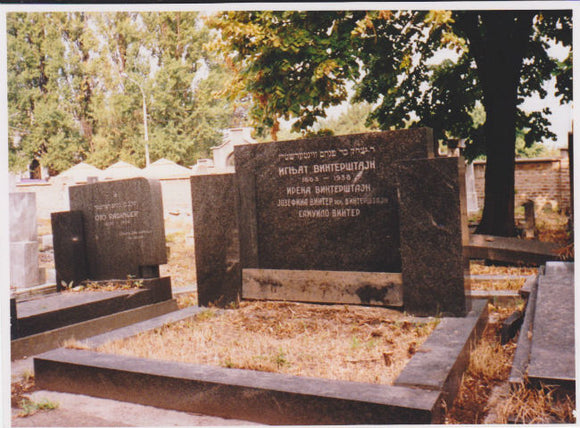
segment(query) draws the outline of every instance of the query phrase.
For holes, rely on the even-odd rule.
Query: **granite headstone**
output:
[[[130,276],[141,278],[159,277],[159,265],[167,263],[161,189],[159,181],[145,178],[130,179],[96,183],[70,187],[69,192],[71,212],[80,211],[82,218],[85,246],[87,278],[92,280],[125,279]],[[55,243],[55,254],[58,247]]]
[[[87,267],[86,249],[84,234],[83,215],[81,211],[71,211],[69,212],[59,212],[51,213],[51,222],[53,234],[53,243],[56,274],[57,291],[72,285],[76,285],[89,277]]]
[[[385,306],[402,306],[418,313],[464,315],[466,308],[463,275],[465,265],[462,250],[462,221],[466,214],[465,199],[457,195],[465,190],[464,176],[458,168],[456,158],[435,163],[432,131],[427,128],[414,129],[239,146],[235,148],[235,174],[219,178],[208,176],[192,176],[192,200],[194,204],[194,231],[200,302],[229,303],[241,287],[243,298],[370,304]],[[431,192],[423,210],[435,217],[450,215],[444,222],[452,237],[440,235],[429,226],[418,228],[427,240],[433,235],[435,241],[417,252],[432,257],[421,261],[401,249],[424,244],[418,236],[402,229],[415,222],[425,222],[424,213],[410,216],[406,210],[414,205],[407,200],[417,193],[420,182]],[[425,308],[413,300],[414,293],[433,291],[433,296],[425,296]],[[404,161],[415,162],[415,180],[413,184]],[[421,275],[434,275],[433,280],[427,284],[420,281]],[[422,271],[408,275],[415,262]],[[446,285],[447,276],[452,276],[452,286]],[[450,298],[449,305],[439,300]],[[243,280],[240,287],[238,269]],[[410,238],[404,245],[400,240]],[[425,167],[425,178],[420,177]],[[437,291],[435,283],[443,289]]]
[[[236,191],[233,174],[220,174],[216,175],[191,176],[192,202],[192,213],[195,225],[204,225],[194,229],[195,243],[195,257],[197,272],[198,303],[205,306],[212,304],[223,306],[229,303],[238,303],[241,296],[241,274],[239,258],[239,242]]]
[[[467,258],[464,254],[464,249],[469,243],[466,209],[464,173],[465,164],[462,157],[410,160],[397,163],[397,175],[399,194],[400,227],[404,304],[406,310],[416,315],[464,315],[469,309],[469,301],[465,297],[465,291],[469,289],[469,282],[464,279],[468,269]]]
[[[242,245],[242,264],[244,268],[386,272],[401,272],[401,263],[399,251],[399,224],[395,177],[393,163],[405,159],[434,157],[431,129],[420,128],[406,131],[392,131],[310,139],[254,145],[242,145],[235,148],[236,174],[240,184],[240,237]]]

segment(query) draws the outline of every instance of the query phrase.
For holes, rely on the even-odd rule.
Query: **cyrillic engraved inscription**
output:
[[[293,216],[306,219],[356,217],[360,216],[365,205],[383,205],[389,203],[389,198],[384,195],[376,195],[372,184],[373,174],[377,167],[377,161],[374,155],[376,151],[374,146],[364,147],[341,148],[337,149],[283,153],[278,154],[278,164],[276,168],[278,181],[281,185],[276,207],[283,209],[293,209]]]

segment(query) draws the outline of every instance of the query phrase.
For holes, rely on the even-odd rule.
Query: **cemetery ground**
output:
[[[160,328],[133,338],[102,346],[98,351],[248,369],[375,383],[390,384],[438,323],[437,317],[418,319],[397,311],[382,308],[340,305],[321,305],[275,302],[242,302],[240,308],[221,310],[210,308],[201,312],[196,318]],[[541,423],[575,422],[575,395],[566,390],[521,388],[511,391],[507,382],[515,350],[517,337],[502,345],[500,341],[501,324],[515,311],[522,308],[524,302],[517,298],[491,300],[489,307],[489,324],[473,350],[454,405],[446,411],[445,422],[452,424],[504,423],[512,422]],[[179,306],[184,307],[196,304],[194,257],[190,218],[170,218],[166,221],[167,241],[170,250],[169,263],[161,268],[161,275],[171,275]],[[36,391],[32,372],[25,372],[23,376],[13,380],[11,392],[15,426],[36,426],[31,415],[38,412],[47,416],[59,406],[58,400],[43,399],[42,391]],[[470,274],[488,277],[472,280],[472,290],[520,290],[527,276],[537,273],[537,268],[513,266],[488,266],[479,261],[471,261]],[[538,239],[567,244],[566,217],[547,210],[537,215]],[[39,235],[50,233],[50,224],[39,223]],[[50,254],[43,253],[40,265],[50,267]],[[207,425],[220,423],[209,418],[199,422]],[[83,347],[79,342],[70,341],[68,347]],[[206,352],[188,352],[194,347]],[[95,419],[89,424],[97,427],[99,420]],[[87,422],[78,421],[76,426],[86,426]],[[159,420],[159,425],[166,425],[168,420]]]

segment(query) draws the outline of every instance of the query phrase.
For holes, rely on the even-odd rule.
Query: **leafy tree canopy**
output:
[[[211,35],[195,12],[104,13],[71,12],[67,13],[7,13],[8,55],[9,159],[11,169],[22,171],[34,160],[38,160],[55,174],[81,161],[87,161],[99,167],[105,167],[119,160],[129,161],[139,166],[145,166],[143,112],[142,105],[145,98],[151,160],[165,157],[187,166],[194,164],[197,158],[205,157],[209,148],[222,140],[220,130],[229,126],[232,119],[233,107],[227,101],[215,96],[229,81],[228,73],[219,54],[203,49]]]
[[[217,15],[210,23],[222,33],[222,47],[230,51],[231,61],[237,65],[238,85],[232,87],[231,96],[250,93],[255,101],[251,114],[259,130],[270,129],[275,140],[279,118],[297,117],[293,130],[310,128],[318,117],[325,117],[325,108],[347,99],[346,84],[355,82],[355,101],[365,101],[377,106],[368,118],[376,121],[382,129],[428,126],[433,128],[435,139],[442,141],[451,138],[467,139],[467,157],[473,158],[483,153],[487,155],[485,207],[479,232],[514,236],[513,208],[516,129],[522,131],[527,145],[554,136],[549,129],[548,110],[525,112],[520,107],[525,97],[535,93],[546,97],[545,81],[556,75],[558,93],[563,103],[571,100],[571,55],[561,64],[546,53],[550,42],[571,46],[571,11],[340,11],[228,12]],[[452,50],[457,58],[437,63],[434,59],[442,49]],[[478,104],[484,107],[485,117],[482,122],[473,114]]]

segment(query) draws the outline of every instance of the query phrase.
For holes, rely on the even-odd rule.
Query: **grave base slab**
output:
[[[18,326],[19,337],[23,337],[59,328],[142,306],[164,301],[172,298],[170,277],[149,279],[142,279],[143,287],[130,290],[102,292],[57,293],[51,296],[44,296],[21,302],[17,300]]]
[[[177,304],[175,300],[165,300],[165,301],[132,309],[67,326],[24,337],[11,341],[11,360],[21,359],[28,356],[36,355],[61,346],[66,339],[75,339],[80,340],[107,332],[112,331],[116,331],[120,328],[130,325],[143,320],[152,318],[178,310]]]

